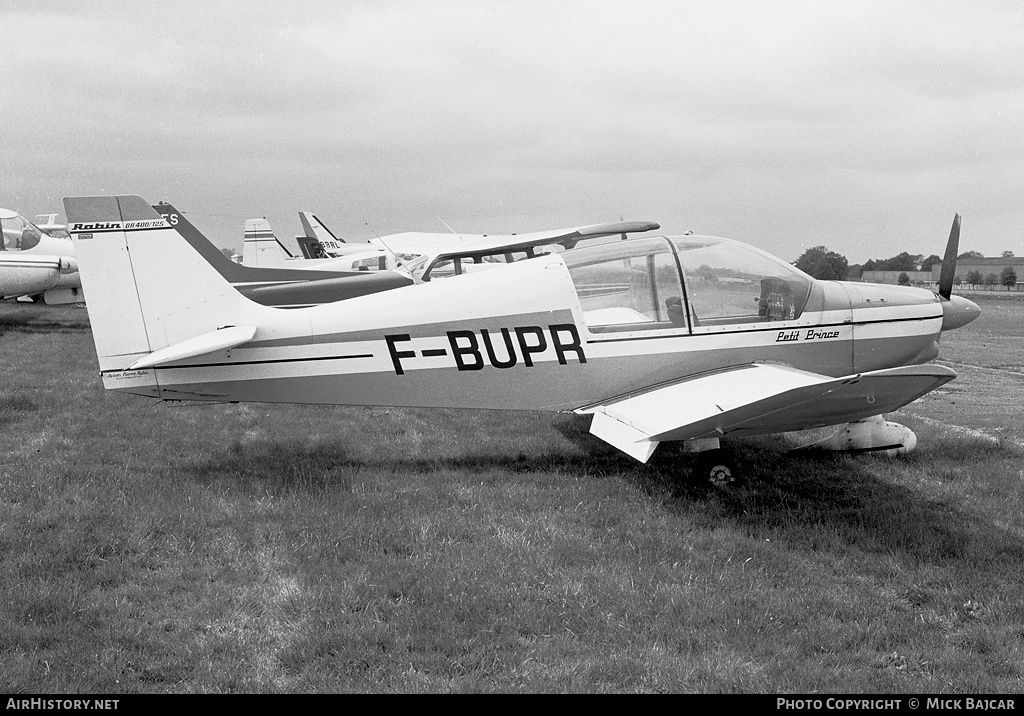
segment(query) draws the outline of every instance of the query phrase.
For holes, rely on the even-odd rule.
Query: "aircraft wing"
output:
[[[684,379],[639,393],[615,398],[598,405],[579,409],[576,413],[594,413],[591,433],[645,463],[661,441],[718,438],[728,434],[748,435],[787,432],[845,423],[896,410],[955,377],[955,371],[940,365],[906,366],[835,378],[776,365],[749,364],[722,371]]]
[[[465,251],[470,248],[476,251],[484,251],[497,249],[518,250],[550,244],[559,244],[571,249],[580,240],[620,234],[643,232],[659,229],[661,224],[648,221],[619,221],[571,228],[550,230],[520,234],[481,236],[471,244],[453,245],[452,250]]]
[[[384,246],[397,253],[411,253],[437,256],[484,254],[502,250],[512,251],[552,244],[559,244],[566,248],[571,248],[581,240],[613,235],[659,230],[660,224],[649,221],[620,221],[607,223],[518,234],[450,234],[419,232],[407,232],[371,239],[370,243]]]
[[[506,255],[524,250],[528,256],[534,248],[559,244],[568,249],[576,245],[580,240],[620,234],[625,238],[626,233],[651,231],[660,228],[659,223],[644,221],[621,221],[580,227],[507,235],[479,235],[454,241],[445,241],[437,249],[420,251],[420,257],[405,265],[416,280],[428,280],[433,267],[450,260],[469,259],[476,263],[489,256]],[[401,248],[393,248],[397,252],[401,252]]]

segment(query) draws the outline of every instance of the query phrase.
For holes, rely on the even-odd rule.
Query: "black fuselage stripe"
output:
[[[192,364],[176,366],[151,366],[155,369],[163,370],[172,369],[182,369],[252,365],[282,364],[287,363],[323,361],[369,358],[374,358],[373,354],[354,354],[350,355],[274,359],[245,361]],[[102,371],[102,373],[123,373],[125,369],[117,370]]]
[[[686,338],[708,336],[717,336],[753,333],[786,331],[790,330],[819,329],[849,327],[861,327],[873,325],[936,320],[942,320],[942,315],[893,319],[883,319],[853,323],[815,324],[783,327],[745,329],[714,332],[686,333],[652,336],[635,336],[616,338],[588,339],[587,344],[630,341],[667,339],[674,338]]]

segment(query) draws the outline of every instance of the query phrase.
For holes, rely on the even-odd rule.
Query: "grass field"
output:
[[[697,489],[682,480],[688,460],[674,444],[663,445],[645,467],[589,436],[584,418],[548,414],[244,405],[177,407],[102,391],[85,309],[0,303],[0,692],[487,692],[1020,693],[1024,687],[1024,447],[1024,301],[981,298],[982,318],[943,338],[943,355],[962,377],[895,416],[918,432],[919,451],[903,459],[789,453],[782,438],[751,439],[735,445],[750,482],[736,490]]]

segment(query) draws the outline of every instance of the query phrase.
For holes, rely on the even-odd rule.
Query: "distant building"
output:
[[[1002,288],[999,279],[1004,268],[1011,267],[1018,277],[1016,290],[1020,290],[1024,281],[1024,257],[987,257],[985,258],[961,258],[957,260],[956,276],[960,278],[962,283],[966,283],[968,274],[976,270],[984,277],[994,274],[998,280],[996,285]],[[941,262],[932,266],[930,281],[938,282],[941,271]]]
[[[1002,271],[1007,267],[1011,267],[1018,277],[1017,284],[1012,290],[1020,291],[1024,290],[1024,257],[988,257],[984,258],[958,258],[957,263],[956,275],[960,280],[960,285],[966,287],[968,275],[976,270],[983,278],[992,275],[996,276],[995,290],[1007,290],[1000,282]],[[933,265],[929,271],[863,271],[860,280],[864,282],[898,285],[900,274],[906,274],[909,280],[909,285],[925,287],[934,289],[937,285],[941,272],[941,262]],[[983,282],[979,287],[986,287]]]

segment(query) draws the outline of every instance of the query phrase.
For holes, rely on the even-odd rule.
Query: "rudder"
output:
[[[101,196],[97,197],[64,197],[65,213],[78,260],[83,290],[92,293],[87,304],[93,338],[101,371],[127,364],[138,355],[149,353],[151,349],[129,255],[126,235],[122,228],[124,219],[118,196]]]
[[[95,288],[87,304],[101,371],[122,370],[142,356],[233,322],[243,299],[207,261],[193,249],[169,223],[144,200],[137,196],[65,197],[64,204],[86,294],[90,285]]]

